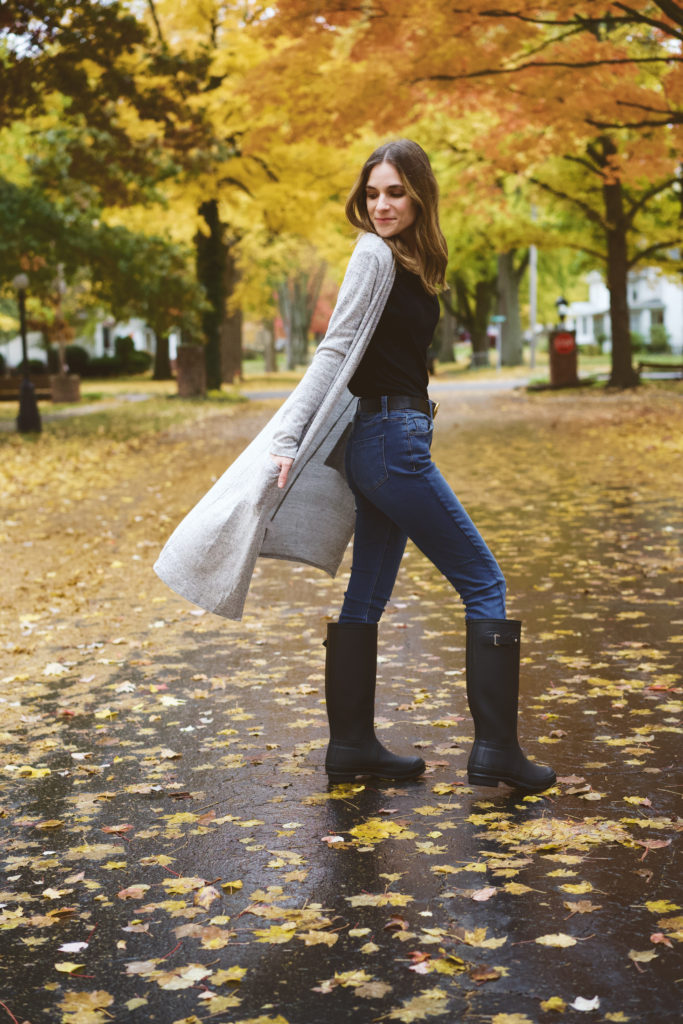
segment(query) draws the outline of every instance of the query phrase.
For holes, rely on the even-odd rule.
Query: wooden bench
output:
[[[652,361],[642,360],[638,362],[638,374],[640,375],[644,369],[654,370],[666,373],[673,373],[683,378],[683,363],[663,363]]]
[[[21,376],[0,376],[0,401],[11,401],[19,399],[23,377]],[[50,374],[31,374],[30,379],[33,384],[36,398],[39,399],[51,399],[52,394],[51,387]]]

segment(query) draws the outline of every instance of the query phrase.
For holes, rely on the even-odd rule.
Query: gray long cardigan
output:
[[[347,387],[377,326],[396,275],[391,248],[375,234],[361,234],[352,254],[326,334],[301,382],[266,426],[173,531],[153,567],[161,579],[175,591],[205,609],[234,620],[241,618],[257,556],[275,557],[307,563],[335,576],[354,527],[354,500],[343,473],[344,445],[356,402]],[[295,458],[285,490],[276,487],[279,468],[269,453]]]

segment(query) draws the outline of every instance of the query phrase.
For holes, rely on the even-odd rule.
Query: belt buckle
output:
[[[430,400],[432,405],[432,419],[435,419],[437,413],[440,406],[440,402],[435,402]]]

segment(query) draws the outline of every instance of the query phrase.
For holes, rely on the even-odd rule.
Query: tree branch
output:
[[[155,0],[147,0],[148,6],[156,29],[158,40],[164,49],[168,49],[166,44],[158,17],[155,4]]]
[[[677,24],[683,26],[683,11],[678,3],[673,0],[655,0],[656,5],[667,16]],[[651,19],[630,7],[626,4],[622,2],[617,2],[614,6],[626,12],[637,20],[649,23],[666,31],[670,31],[670,26],[656,20]]]
[[[626,190],[624,190],[624,195],[629,205],[629,211],[625,219],[629,228],[632,227],[633,223],[638,212],[655,196],[664,191],[670,188],[677,183],[678,178],[674,176],[665,181],[653,186],[639,197],[638,201],[633,201]]]
[[[604,263],[608,263],[608,257],[606,253],[591,248],[580,243],[568,242],[563,242],[563,247],[571,249],[590,255]]]
[[[250,154],[249,158],[258,165],[260,166],[270,181],[275,183],[279,181],[278,176],[271,170],[269,166],[263,158],[255,154]]]
[[[597,67],[668,63],[678,63],[683,64],[683,57],[671,55],[664,57],[628,58],[621,58],[574,62],[570,61],[531,61],[508,68],[490,68],[459,74],[439,74],[422,76],[411,80],[413,84],[424,82],[453,82],[491,76],[513,75],[525,70],[541,68],[545,69],[560,68],[575,70]]]
[[[635,253],[627,262],[628,269],[633,268],[637,263],[663,249],[674,249],[681,246],[681,238],[675,239],[653,244]]]
[[[227,176],[219,179],[219,184],[234,185],[237,189],[242,191],[251,198],[253,198],[253,194],[245,184],[232,176]]]
[[[575,26],[570,30],[560,34],[552,39],[547,39],[537,46],[529,50],[526,56],[527,59],[535,54],[540,53],[555,43],[562,42],[576,35],[579,35],[583,30],[583,28],[579,26]]]
[[[603,122],[588,118],[585,122],[600,130],[614,130],[637,129],[647,127],[656,127],[654,128],[666,127],[672,124],[683,124],[683,112],[674,114],[662,121],[650,120],[614,122]]]
[[[492,9],[480,12],[482,17],[503,19],[508,18],[528,23],[546,26],[568,26],[580,24],[585,27],[593,26],[598,27],[603,23],[605,19],[599,18],[584,18],[576,17],[567,19],[557,18],[556,19],[537,17],[507,10]],[[631,24],[632,18],[610,18],[610,24]],[[470,8],[453,8],[453,13],[471,13]]]
[[[615,104],[627,108],[631,108],[644,111],[648,113],[667,115],[678,115],[681,111],[676,111],[670,108],[659,108],[640,103],[637,103],[633,101],[617,100]]]
[[[570,203],[580,208],[585,214],[591,222],[599,225],[602,229],[606,228],[604,222],[599,213],[591,208],[588,204],[581,200],[557,189],[543,182],[536,178],[530,178],[531,183],[552,194],[554,197]]]
[[[659,29],[667,34],[677,38],[683,38],[680,33],[676,32],[671,26],[657,19],[648,16],[635,10],[624,3],[616,3],[615,6],[626,13],[631,19],[637,23],[646,24]],[[668,4],[658,1],[657,6],[674,21],[678,24],[683,25],[683,17],[679,5],[674,3]],[[676,17],[664,8],[667,6],[678,13]]]
[[[564,159],[570,162],[576,163],[584,167],[601,178],[604,178],[604,169],[587,159],[582,157],[578,157],[570,154],[565,154]]]
[[[639,24],[646,24],[658,28],[667,34],[677,38],[682,38],[670,25],[657,19],[649,17],[623,3],[615,3],[616,7],[625,12],[625,16],[608,18],[584,18],[578,17],[567,19],[561,19],[539,18],[510,11],[494,9],[480,12],[483,17],[502,19],[512,19],[532,24],[551,27],[560,26],[579,26],[581,30],[596,31],[607,21],[612,26]],[[683,16],[678,5],[670,0],[662,0],[656,5],[677,24],[683,24]],[[462,10],[455,13],[466,13]]]

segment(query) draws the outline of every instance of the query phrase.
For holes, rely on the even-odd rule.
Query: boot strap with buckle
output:
[[[503,646],[516,646],[519,642],[519,638],[513,634],[504,634],[495,632],[488,635],[492,646],[496,647]]]

